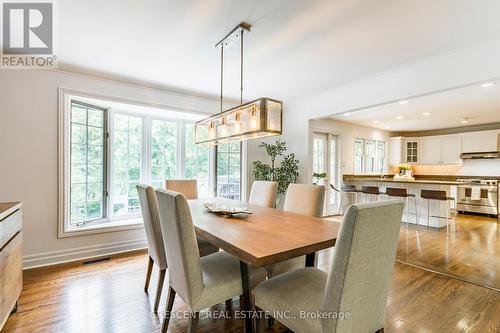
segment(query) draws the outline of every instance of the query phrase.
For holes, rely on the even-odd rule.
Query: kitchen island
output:
[[[415,195],[415,198],[410,198],[406,209],[404,218],[406,222],[414,224],[429,226],[437,228],[445,227],[452,222],[453,217],[451,214],[447,220],[447,205],[450,205],[450,211],[453,212],[456,207],[457,187],[460,183],[455,180],[424,179],[408,180],[396,180],[388,176],[384,177],[349,176],[345,175],[343,182],[347,184],[356,186],[357,190],[361,190],[361,186],[376,186],[383,194],[387,187],[396,188],[405,188],[409,194]],[[447,202],[434,200],[429,201],[420,197],[421,190],[445,190],[448,196],[455,199]],[[382,199],[389,199],[389,197],[382,195]]]

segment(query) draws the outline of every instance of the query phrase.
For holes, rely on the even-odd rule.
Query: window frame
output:
[[[354,156],[353,163],[353,173],[357,175],[379,175],[387,172],[388,165],[387,156],[387,141],[383,139],[369,138],[355,137],[353,141],[353,152]],[[363,152],[360,156],[356,152],[356,142],[361,140]],[[361,156],[362,160],[361,166],[362,170],[359,172],[356,171],[356,158]],[[367,155],[367,143],[373,143],[373,155]],[[379,156],[378,146],[380,143],[384,143],[384,156]],[[369,159],[373,159],[374,167],[374,171],[369,171],[367,170]],[[381,158],[383,161],[382,169],[379,169],[378,166]]]
[[[246,152],[243,142],[244,141],[240,141],[240,149],[239,153],[240,163],[239,173],[240,177],[239,182],[239,201],[246,201],[246,197],[244,194],[246,190],[244,183],[245,183],[244,178],[243,172],[244,172],[243,166],[245,160],[244,155]],[[214,177],[213,197],[219,197],[218,188],[218,151],[219,145],[214,145],[214,163],[213,161],[214,168]],[[231,155],[231,152],[226,153]],[[230,145],[230,142],[226,143]],[[223,198],[225,197],[220,197]]]
[[[88,226],[96,225],[108,220],[109,215],[108,208],[108,192],[109,176],[110,174],[108,169],[109,161],[109,134],[108,132],[110,109],[80,101],[70,98],[69,103],[69,107],[70,113],[68,123],[68,133],[69,137],[67,147],[68,145],[68,171],[69,179],[67,193],[68,196],[66,202],[67,205],[66,210],[68,214],[67,222],[69,228],[72,224],[74,228],[84,228]],[[101,200],[103,216],[99,218],[78,222],[73,225],[70,219],[71,205],[71,174],[72,160],[71,147],[73,143],[71,140],[72,134],[72,125],[71,115],[73,103],[87,108],[87,137],[88,135],[88,109],[91,108],[103,111],[103,181],[102,179],[103,189]],[[88,153],[87,151],[86,164],[88,170]],[[85,183],[88,188],[88,181]]]
[[[185,156],[186,124],[194,124],[197,118],[201,118],[207,114],[192,110],[153,104],[139,101],[118,98],[64,88],[58,88],[58,213],[58,219],[57,234],[58,238],[62,238],[80,236],[135,229],[144,229],[141,214],[112,217],[112,194],[113,160],[112,156],[114,147],[112,134],[114,129],[114,117],[116,113],[139,117],[143,119],[141,178],[140,183],[151,184],[151,169],[152,119],[172,121],[177,123],[177,168],[178,178],[185,178]],[[71,150],[70,126],[71,118],[71,99],[81,103],[87,103],[91,106],[106,109],[105,147],[106,153],[105,161],[106,185],[106,218],[87,223],[83,226],[69,228],[70,204],[69,198]],[[244,201],[247,197],[248,167],[248,150],[246,142],[240,142],[240,200]],[[216,149],[213,145],[209,148],[208,185],[208,196],[215,196],[217,177],[216,161],[217,161]],[[157,110],[164,110],[179,113],[179,118],[160,114]],[[151,111],[134,110],[128,108],[128,106],[149,107]],[[117,102],[128,105],[123,108],[116,106]],[[182,119],[182,114],[186,114],[186,119]]]

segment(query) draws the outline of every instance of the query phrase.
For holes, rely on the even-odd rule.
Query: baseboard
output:
[[[137,240],[123,241],[82,247],[48,252],[41,253],[30,255],[23,256],[23,269],[28,269],[52,265],[92,258],[143,249],[147,248],[147,244],[145,239],[135,239]]]

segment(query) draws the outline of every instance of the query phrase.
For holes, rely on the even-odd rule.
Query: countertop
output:
[[[449,185],[455,185],[464,184],[456,181],[438,180],[427,180],[423,179],[413,180],[396,180],[389,178],[383,179],[379,177],[358,177],[360,178],[354,177],[347,177],[349,178],[344,178],[344,182],[376,182],[399,183],[405,183],[426,184]]]
[[[0,222],[13,212],[22,207],[22,203],[20,202],[3,202],[5,203],[0,202]]]

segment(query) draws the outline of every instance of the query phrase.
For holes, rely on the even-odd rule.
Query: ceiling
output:
[[[303,97],[401,65],[467,45],[500,38],[500,0],[442,0],[438,1],[364,0],[295,0],[176,0],[125,1],[121,0],[58,0],[58,58],[62,68],[117,75],[167,87],[215,96],[219,94],[219,54],[214,45],[242,20],[254,25],[245,40],[245,99],[262,96],[268,96],[286,101]],[[237,61],[228,62],[226,71],[230,77],[226,81],[230,97],[238,97]]]
[[[465,87],[425,96],[392,103],[348,113],[336,115],[330,118],[337,120],[364,126],[388,130],[394,132],[406,132],[423,131],[493,123],[500,122],[500,80],[487,82],[487,86],[483,87],[485,83],[475,84]],[[492,86],[488,86],[492,83],[496,83]]]

